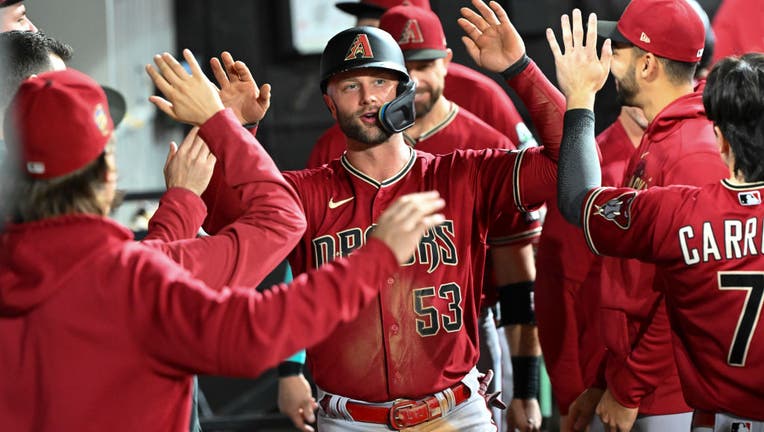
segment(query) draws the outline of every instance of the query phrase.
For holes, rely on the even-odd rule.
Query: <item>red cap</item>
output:
[[[347,13],[355,16],[359,18],[378,18],[387,10],[393,7],[403,4],[408,4],[430,10],[431,8],[429,0],[362,0],[359,2],[338,2],[335,6],[339,9]]]
[[[437,15],[430,10],[408,5],[400,5],[392,8],[383,14],[380,20],[380,29],[384,30],[391,34],[398,43],[404,55],[405,60],[432,60],[445,57],[447,53],[446,40],[442,25]]]
[[[615,42],[624,42],[632,44],[644,50],[668,59],[683,62],[698,62],[702,57],[705,41],[705,32],[703,24],[698,15],[690,5],[684,0],[633,0],[629,4],[617,22],[609,21],[598,21],[598,34],[603,37],[610,38]]]
[[[68,174],[82,168],[97,158],[103,151],[113,132],[113,124],[109,114],[107,98],[101,87],[90,77],[72,68],[61,71],[47,72],[28,79],[22,83],[9,107],[11,123],[7,126],[9,144],[16,146],[21,159],[22,169],[29,177],[40,179],[48,179]]]

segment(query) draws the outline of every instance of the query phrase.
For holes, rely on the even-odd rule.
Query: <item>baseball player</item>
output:
[[[450,60],[444,84],[444,97],[470,112],[509,138],[519,148],[536,145],[535,139],[523,121],[512,101],[503,89],[493,80],[480,72]],[[311,151],[306,167],[311,168],[320,166],[341,156],[345,149],[345,137],[338,125],[334,124],[319,138]],[[359,2],[337,2],[338,8],[357,17],[357,26],[367,25],[378,27],[381,16],[387,9],[403,4],[402,0],[366,0]],[[430,10],[429,0],[408,2],[413,6]]]
[[[0,0],[0,32],[5,32],[14,30],[35,32],[39,30],[37,28],[29,19],[26,13],[26,8],[22,0]]]
[[[622,184],[639,189],[676,184],[703,184],[723,178],[728,171],[719,157],[711,125],[704,115],[700,92],[694,91],[693,73],[703,53],[704,29],[701,20],[689,4],[678,0],[635,0],[630,3],[618,22],[600,22],[600,34],[614,40],[612,71],[623,104],[642,108],[649,123],[639,147],[630,161]],[[605,424],[628,431],[635,422],[640,430],[669,430],[690,428],[690,410],[682,396],[675,363],[672,358],[668,318],[660,288],[664,281],[654,278],[654,266],[634,260],[608,258],[603,261],[608,278],[602,289],[602,323],[607,352],[605,372],[607,387],[596,410]],[[644,19],[646,11],[650,11],[651,19]]]
[[[444,208],[447,221],[429,234],[405,267],[388,282],[391,288],[351,324],[338,327],[326,342],[308,350],[310,369],[320,390],[319,427],[323,430],[381,430],[411,428],[424,429],[495,430],[485,403],[478,392],[477,357],[477,325],[486,233],[499,211],[512,212],[514,207],[539,203],[553,192],[546,187],[553,174],[554,147],[511,153],[502,150],[460,151],[442,157],[411,150],[400,133],[414,120],[414,89],[398,45],[388,33],[367,26],[343,31],[330,40],[322,57],[322,87],[327,105],[347,135],[347,152],[342,158],[318,169],[285,173],[301,196],[310,228],[290,259],[296,273],[316,268],[359,247],[378,214],[395,195],[429,186],[459,197],[459,204]],[[481,15],[472,12],[466,22],[476,55],[491,59],[484,66],[502,72],[522,58],[519,76],[528,77],[539,72],[528,60],[504,11],[495,3],[474,2]],[[533,80],[541,105],[559,114],[558,93],[546,80]],[[224,185],[218,184],[219,195],[209,205],[226,204]]]
[[[159,252],[132,241],[129,233],[106,218],[117,187],[111,121],[105,94],[92,79],[72,69],[43,73],[23,83],[12,104],[5,134],[23,174],[16,179],[4,201],[11,203],[8,223],[0,236],[4,246],[0,259],[0,337],[3,348],[0,359],[3,386],[0,390],[0,424],[9,430],[188,430],[191,373],[215,373],[253,377],[302,345],[313,344],[340,322],[350,320],[373,298],[384,281],[410,256],[424,231],[444,220],[441,214],[431,214],[444,204],[434,192],[405,197],[389,207],[365,247],[352,256],[296,280],[288,290],[278,286],[265,297],[250,289],[210,288]],[[193,72],[189,76],[178,64],[156,59],[162,75],[150,67],[150,74],[168,100],[153,99],[163,110],[178,120],[200,125],[199,133],[211,148],[232,172],[226,173],[247,206],[246,216],[209,241],[192,241],[205,244],[223,270],[242,257],[251,265],[253,208],[260,207],[263,200],[274,200],[273,216],[297,206],[293,193],[264,151],[241,125],[231,110],[224,110],[218,93],[202,73],[189,51],[185,53]],[[281,317],[284,308],[310,311],[313,322],[308,325],[298,312]],[[328,299],[319,307],[309,306],[315,294]],[[119,403],[103,395],[120,393]],[[349,267],[362,270],[354,275],[347,274]],[[44,121],[51,127],[38,127]]]
[[[549,203],[537,252],[537,274],[535,296],[535,309],[539,330],[539,337],[555,400],[561,415],[561,430],[567,430],[567,416],[570,405],[587,387],[592,386],[598,376],[599,365],[605,352],[600,329],[600,294],[601,260],[589,251],[578,228],[564,220],[555,203]],[[623,107],[617,121],[597,136],[597,144],[602,156],[602,184],[607,185],[620,185],[628,162],[640,142],[647,123],[640,109],[632,107]]]
[[[574,71],[568,68],[558,74],[560,84],[569,100],[559,166],[559,205],[564,216],[572,223],[582,225],[588,245],[595,253],[648,260],[656,264],[656,279],[664,282],[659,287],[665,295],[673,342],[673,350],[686,400],[695,410],[693,431],[763,430],[764,418],[761,408],[764,403],[764,375],[760,370],[764,353],[759,317],[764,287],[761,256],[764,179],[761,162],[764,152],[760,119],[764,112],[764,54],[752,53],[739,58],[722,59],[710,73],[703,94],[705,111],[712,122],[719,150],[728,167],[729,177],[703,186],[674,186],[643,189],[598,187],[597,156],[593,146],[593,124],[592,103],[595,87],[584,85],[580,79],[582,64]],[[557,58],[560,50],[555,41],[553,49]]]

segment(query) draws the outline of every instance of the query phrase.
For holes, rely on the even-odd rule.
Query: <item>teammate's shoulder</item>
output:
[[[469,110],[463,107],[459,107],[456,123],[468,134],[476,138],[478,141],[472,144],[477,148],[492,148],[496,147],[507,148],[514,148],[509,138],[501,132],[487,123]]]

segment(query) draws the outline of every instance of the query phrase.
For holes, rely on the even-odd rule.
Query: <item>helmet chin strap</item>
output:
[[[398,95],[395,99],[385,104],[380,108],[378,116],[383,129],[390,134],[398,133],[412,126],[415,120],[415,109],[414,104],[416,84],[412,79],[407,82],[399,84]]]

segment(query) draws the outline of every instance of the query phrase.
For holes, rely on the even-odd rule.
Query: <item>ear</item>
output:
[[[337,111],[336,106],[331,98],[331,97],[326,94],[323,94],[323,99],[330,113],[335,120],[336,122],[337,118]]]
[[[451,49],[449,47],[446,51],[447,53],[444,59],[443,60],[444,66],[446,66],[447,67],[449,65],[453,58],[453,53]]]
[[[717,143],[719,147],[720,154],[722,155],[725,160],[729,160],[729,158],[731,151],[731,147],[729,143],[724,136],[722,132],[718,126],[714,125],[713,128]]]
[[[650,81],[654,80],[658,75],[661,65],[660,65],[657,57],[653,54],[648,52],[644,55],[638,60],[637,68],[637,72],[640,77],[645,80]]]

